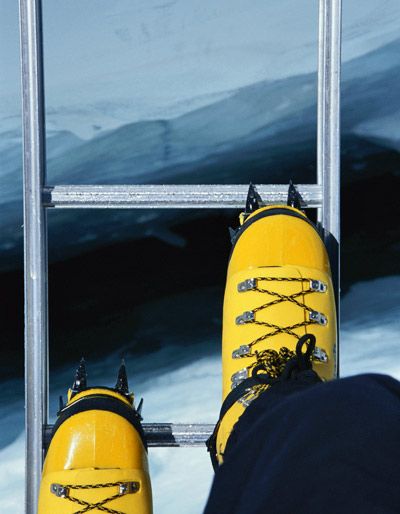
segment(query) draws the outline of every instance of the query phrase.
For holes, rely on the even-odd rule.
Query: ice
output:
[[[247,157],[255,167],[266,170],[265,183],[278,168],[279,159],[299,149],[298,136],[313,142],[316,128],[317,2],[290,0],[272,2],[237,0],[145,2],[90,0],[84,2],[55,0],[44,2],[44,27],[48,177],[49,184],[110,183],[176,183],[200,181],[206,183],[240,183],[244,179],[231,171],[233,161],[238,164],[236,170],[248,169]],[[344,2],[343,23],[342,125],[344,137],[358,135],[395,149],[399,148],[400,107],[398,58],[400,46],[398,35],[400,5],[397,0],[352,1]],[[20,89],[18,45],[18,3],[12,0],[3,0],[0,7],[0,61],[3,72],[0,76],[0,195],[1,269],[18,266],[21,261],[22,235],[22,167]],[[174,245],[184,245],[169,228],[177,218],[170,214],[165,226],[155,228],[156,222],[142,228],[125,223],[123,215],[117,213],[119,230],[113,232],[100,212],[97,227],[75,226],[74,238],[55,237],[53,246],[55,255],[66,257],[79,251],[115,241],[152,234]],[[69,234],[75,213],[70,212],[49,217],[58,234]],[[202,171],[212,164],[214,171],[211,176]]]
[[[24,466],[24,437],[21,433],[16,440],[12,444],[0,450],[0,512],[12,512],[16,514],[24,514],[24,481],[25,477]]]
[[[99,130],[114,129],[123,124],[145,119],[169,119],[214,102],[218,96],[264,80],[272,81],[313,71],[316,67],[317,15],[317,2],[290,0],[267,2],[263,0],[221,0],[216,3],[209,0],[178,0],[169,2],[120,0],[112,2],[95,0],[79,1],[52,0],[44,3],[44,36],[47,102],[49,128],[69,130],[81,137],[91,137]],[[370,0],[359,2],[352,0],[345,3],[343,11],[344,62],[356,58],[397,39],[400,16],[400,6],[397,0]],[[4,0],[0,7],[1,30],[0,61],[5,72],[0,79],[0,112],[9,115],[19,113],[18,6],[13,0]]]
[[[54,177],[61,182],[80,180],[121,182],[132,177],[132,167],[120,164],[134,153],[136,179],[155,181],[165,177],[169,167],[205,160],[218,153],[232,151],[240,143],[269,139],[299,122],[311,132],[314,128],[317,3],[307,1],[223,0],[161,1],[51,0],[44,2],[48,154]],[[399,0],[350,0],[344,3],[344,79],[342,121],[347,132],[382,141],[387,145],[399,149],[398,67],[400,7]],[[144,412],[146,421],[216,421],[220,400],[220,361],[217,354],[189,356],[181,346],[135,361],[137,391],[145,397]],[[341,370],[343,376],[364,372],[388,373],[400,380],[399,307],[400,276],[355,285],[344,300],[341,339]],[[21,135],[18,30],[18,3],[13,0],[0,1],[0,122],[2,238],[2,250],[18,248],[21,237]],[[156,514],[200,514],[205,503],[213,474],[205,449],[152,449],[150,455]],[[14,384],[2,384],[9,389],[7,406],[0,404],[0,512],[23,513],[24,478],[23,401]],[[70,382],[70,369],[59,369],[54,374],[50,411],[54,413],[58,396]],[[114,382],[108,368],[117,361],[115,354],[102,362],[91,364],[93,377],[110,385]],[[98,164],[103,153],[115,148],[119,149],[113,174]],[[185,243],[166,227],[160,227],[158,236],[178,246]],[[175,137],[164,152],[166,133]],[[100,234],[90,231],[87,236],[96,241]],[[148,225],[151,220],[140,218],[140,225]]]

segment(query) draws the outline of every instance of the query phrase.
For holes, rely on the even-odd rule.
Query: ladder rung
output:
[[[152,423],[144,423],[143,427],[147,442],[149,447],[195,447],[204,446],[206,441],[210,436],[214,429],[214,425],[210,424],[196,424]],[[46,449],[50,441],[53,425],[45,425],[43,443]]]
[[[56,208],[209,208],[243,208],[247,197],[248,185],[60,185],[43,187],[43,203],[45,207]],[[288,185],[270,184],[272,185],[257,185],[257,190],[266,204],[285,203],[287,199]],[[320,207],[322,203],[322,186],[315,184],[302,184],[297,187],[307,207]]]

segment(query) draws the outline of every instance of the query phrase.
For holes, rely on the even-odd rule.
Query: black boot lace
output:
[[[246,407],[256,398],[257,398],[265,391],[276,384],[292,380],[301,380],[305,383],[311,384],[322,381],[312,369],[312,357],[315,350],[316,340],[314,334],[304,334],[297,342],[295,352],[291,351],[284,347],[285,351],[275,352],[266,360],[253,367],[251,377],[245,379],[228,394],[223,403],[221,409],[219,419],[212,434],[206,443],[214,470],[219,466],[217,454],[217,435],[223,417],[236,402],[240,402]],[[279,375],[279,370],[282,370]]]
[[[278,351],[271,349],[257,351],[254,346],[268,339],[281,334],[287,334],[300,341],[301,336],[296,333],[296,329],[313,325],[327,325],[328,319],[324,314],[310,308],[304,301],[300,301],[299,297],[317,293],[326,293],[328,287],[322,282],[311,278],[293,277],[256,277],[241,282],[238,286],[238,292],[243,293],[250,291],[255,291],[275,297],[275,299],[268,302],[249,311],[244,312],[236,318],[236,325],[243,325],[251,323],[272,329],[249,343],[242,345],[231,353],[234,360],[246,357],[256,357],[250,365],[240,370],[232,376],[232,390],[236,387],[245,379],[250,376],[253,370],[263,370],[271,378],[278,378],[282,373],[287,362],[295,357],[295,352],[285,347],[281,347]],[[308,314],[308,318],[301,322],[287,326],[283,326],[258,320],[257,313],[284,302],[289,302],[296,305]],[[262,286],[262,282],[298,282],[301,286],[301,290],[290,295],[285,295],[268,288]],[[322,362],[327,362],[326,352],[319,348],[314,348],[313,358]],[[308,284],[308,288],[304,288],[304,284]]]
[[[139,491],[140,486],[139,482],[114,482],[112,483],[106,483],[82,485],[70,484],[65,485],[61,484],[51,484],[51,492],[60,498],[63,498],[84,507],[72,514],[82,514],[94,510],[99,510],[111,514],[125,514],[124,512],[107,507],[105,505],[127,494],[133,494]],[[71,495],[72,490],[102,489],[112,487],[118,487],[118,491],[114,494],[106,498],[95,503],[91,503]]]

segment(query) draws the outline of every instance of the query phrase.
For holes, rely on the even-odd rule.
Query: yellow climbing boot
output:
[[[336,377],[336,349],[337,331],[334,289],[332,283],[329,260],[324,243],[316,228],[299,208],[283,205],[259,208],[257,204],[252,213],[240,215],[241,226],[233,235],[233,247],[228,267],[223,314],[222,363],[223,373],[223,401],[219,421],[208,444],[214,467],[222,463],[227,441],[238,419],[250,403],[279,379],[291,362],[310,360],[310,366],[323,381]]]
[[[39,499],[38,514],[80,514],[86,512],[99,512],[117,514],[152,514],[152,499],[147,456],[147,450],[141,423],[140,412],[134,408],[134,399],[128,388],[125,366],[121,366],[116,387],[112,389],[101,387],[87,388],[84,362],[80,363],[73,387],[69,390],[67,404],[59,412],[44,464]]]

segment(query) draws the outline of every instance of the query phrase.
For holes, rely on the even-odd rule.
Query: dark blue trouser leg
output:
[[[246,409],[229,440],[224,463],[217,471],[204,514],[340,514],[344,513],[367,514],[400,513],[400,383],[388,376],[371,374],[352,377],[305,387],[287,384],[274,386]]]

